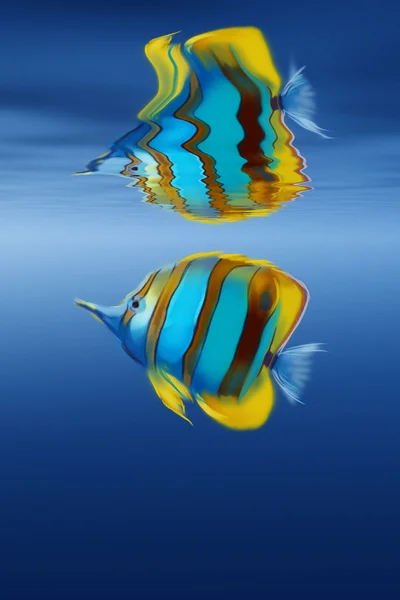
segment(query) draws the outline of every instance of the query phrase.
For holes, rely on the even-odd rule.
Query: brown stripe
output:
[[[142,163],[142,161],[141,161],[131,153],[127,152],[126,156],[130,161],[130,162],[126,164],[124,169],[119,174],[127,176],[131,177],[133,176],[137,177],[137,174],[134,174],[133,171],[138,169],[138,165]]]
[[[135,293],[133,297],[138,296],[144,298],[150,289],[152,285],[155,278],[160,271],[159,270],[149,275],[147,280],[139,291]],[[123,316],[122,323],[126,326],[134,315],[134,311],[133,313],[128,307]]]
[[[221,210],[220,205],[225,206],[228,197],[218,180],[219,176],[216,170],[216,163],[213,157],[201,151],[197,146],[208,137],[211,131],[210,126],[206,123],[194,115],[194,112],[201,103],[203,96],[196,74],[191,73],[189,96],[183,105],[175,111],[174,116],[179,119],[190,123],[197,129],[190,139],[181,145],[184,149],[198,157],[201,163],[203,171],[205,177],[202,181],[207,188],[207,195],[209,196],[211,206],[217,210]]]
[[[155,365],[155,360],[157,347],[160,334],[165,321],[169,304],[174,293],[178,287],[185,272],[191,263],[191,261],[184,260],[177,263],[172,270],[170,276],[161,292],[156,304],[155,308],[149,323],[146,344],[146,353],[148,361],[148,365],[151,367]]]
[[[214,58],[225,76],[239,92],[241,99],[237,115],[238,120],[243,128],[245,134],[243,139],[238,145],[238,150],[240,154],[247,162],[241,169],[253,179],[265,178],[264,167],[271,162],[270,158],[266,157],[261,148],[261,143],[265,137],[265,133],[259,122],[259,118],[263,111],[261,94],[258,87],[242,68],[231,51],[233,67],[220,63],[214,54]]]
[[[186,100],[174,113],[174,117],[192,124],[196,130],[192,137],[187,141],[182,144],[183,148],[197,155],[198,155],[197,145],[209,135],[210,131],[210,127],[203,121],[194,115],[194,111],[198,108],[202,100],[202,94],[196,74],[192,72],[190,80],[189,94]]]
[[[274,278],[270,269],[260,268],[253,277],[250,283],[248,294],[248,310],[242,333],[232,362],[219,388],[219,395],[239,397],[247,375],[259,346],[264,328],[276,308],[278,300],[277,290]]]
[[[128,324],[134,315],[134,314],[128,307],[125,311],[125,312],[122,319],[122,323],[125,327]]]
[[[183,358],[183,373],[185,385],[189,387],[191,383],[192,376],[201,353],[205,340],[207,331],[220,297],[222,285],[225,279],[233,269],[242,266],[242,262],[230,260],[222,258],[216,264],[210,274],[206,292],[202,307],[197,321],[191,342]]]
[[[139,291],[134,294],[134,296],[139,296],[143,298],[146,296],[150,289],[152,285],[155,278],[160,271],[162,269],[159,269],[159,270],[152,273]]]

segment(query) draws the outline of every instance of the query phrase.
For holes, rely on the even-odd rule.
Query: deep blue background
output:
[[[235,6],[232,2],[110,3],[69,2],[55,5],[21,2],[7,8],[0,39],[0,200],[1,362],[0,391],[0,586],[2,599],[225,598],[390,598],[399,596],[400,411],[398,385],[399,220],[398,11],[389,0],[369,6],[359,0],[329,4],[313,1],[271,4],[260,0]],[[135,123],[135,114],[155,92],[155,77],[142,52],[150,38],[182,28],[184,38],[218,26],[256,24],[264,30],[283,77],[292,58],[304,65],[317,92],[318,124],[331,130],[335,140],[322,140],[296,128],[296,144],[306,157],[315,189],[270,218],[213,227],[183,220],[179,215],[140,203],[139,195],[116,177],[70,177]],[[326,342],[329,354],[317,355],[304,399],[307,406],[291,407],[280,397],[269,424],[257,432],[238,433],[224,429],[192,407],[193,428],[165,409],[152,390],[144,372],[120,350],[108,331],[71,304],[75,296],[102,303],[117,303],[150,270],[191,253],[218,249],[270,260],[307,284],[312,302],[291,343]]]

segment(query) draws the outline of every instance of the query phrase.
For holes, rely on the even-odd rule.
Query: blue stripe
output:
[[[183,376],[183,357],[191,341],[200,311],[204,301],[211,271],[219,260],[219,256],[211,256],[203,258],[195,259],[187,269],[178,287],[171,298],[164,325],[160,333],[156,354],[156,366],[166,368],[170,374],[181,380]]]
[[[168,116],[163,115],[160,121],[161,130],[148,145],[153,148],[166,155],[173,164],[174,161],[172,155],[174,151],[182,152],[182,148],[181,145],[189,140],[194,134],[196,130],[195,126],[191,123],[176,118],[168,115]]]
[[[264,362],[265,357],[269,349],[272,342],[275,330],[276,329],[280,314],[280,303],[276,308],[267,323],[262,334],[260,344],[258,348],[252,364],[249,370],[244,383],[240,397],[241,399],[244,396],[256,379]]]
[[[195,116],[208,125],[210,129],[209,135],[197,145],[199,150],[213,157],[216,164],[215,168],[222,183],[229,182],[231,187],[242,188],[248,184],[250,178],[241,170],[246,160],[238,153],[237,146],[243,139],[244,135],[243,129],[236,116],[240,105],[240,94],[230,82],[221,77],[220,81],[215,81],[212,87],[206,90],[202,102],[195,111]]]
[[[237,346],[241,336],[248,308],[248,293],[249,283],[257,268],[253,266],[244,266],[235,269],[229,274],[222,285],[220,298],[211,321],[203,348],[192,378],[191,388],[195,394],[205,391],[211,394],[217,394],[220,385],[234,357]]]

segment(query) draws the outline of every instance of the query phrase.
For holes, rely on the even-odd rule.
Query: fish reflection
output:
[[[74,304],[87,310],[98,320],[104,323],[120,341],[125,351],[136,361],[143,365],[156,392],[166,407],[190,422],[186,414],[185,402],[196,402],[206,414],[224,426],[234,429],[257,429],[266,422],[273,408],[275,395],[273,379],[291,402],[300,402],[300,394],[309,374],[311,354],[321,350],[319,344],[310,344],[283,350],[302,318],[308,302],[309,294],[306,286],[265,260],[253,260],[243,256],[214,252],[190,256],[149,274],[138,287],[117,306],[105,307],[79,300]]]
[[[183,46],[174,40],[175,33],[154,39],[147,44],[145,52],[158,77],[158,93],[138,115],[141,124],[112,144],[111,150],[89,163],[83,174],[97,173],[119,175],[132,180],[130,185],[143,191],[145,201],[175,210],[186,218],[208,222],[240,220],[253,216],[264,216],[279,209],[283,204],[297,198],[310,189],[308,176],[304,173],[305,161],[293,144],[294,137],[283,119],[286,114],[303,127],[327,138],[322,130],[313,122],[313,91],[300,68],[282,89],[280,77],[275,67],[267,44],[261,32],[255,27],[237,27],[214,31],[191,38]]]

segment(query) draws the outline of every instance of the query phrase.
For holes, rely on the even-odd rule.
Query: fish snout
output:
[[[121,337],[121,327],[122,319],[126,309],[126,307],[122,305],[116,306],[103,306],[99,305],[79,299],[75,299],[74,305],[80,308],[87,310],[94,318],[107,326],[111,331],[115,335],[119,338]]]
[[[82,308],[90,312],[91,315],[97,320],[101,322],[104,322],[100,314],[100,307],[93,303],[87,302],[83,300],[79,299],[75,299],[74,301],[74,305],[80,308]]]

